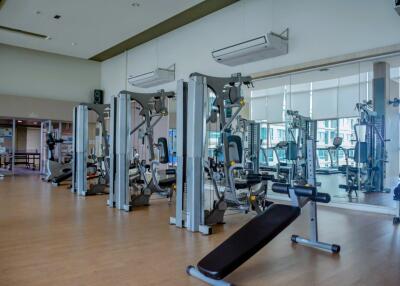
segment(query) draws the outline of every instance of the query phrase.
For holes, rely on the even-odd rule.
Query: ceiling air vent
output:
[[[45,35],[40,34],[27,31],[19,29],[4,26],[0,26],[0,30],[8,31],[9,32],[20,34],[27,36],[29,36],[44,39],[49,39],[49,37]],[[3,0],[0,0],[1,1]]]
[[[212,51],[212,56],[215,61],[219,63],[231,66],[234,66],[256,61],[287,54],[288,52],[288,28],[282,34],[276,34],[270,31],[266,36],[262,36],[243,42],[220,49]]]
[[[175,66],[171,69],[158,68],[153,71],[139,75],[131,76],[129,76],[128,81],[131,85],[144,88],[160,85],[161,84],[170,82],[175,80]]]

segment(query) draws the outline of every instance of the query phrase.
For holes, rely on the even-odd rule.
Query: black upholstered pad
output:
[[[300,208],[286,205],[274,204],[262,214],[254,218],[246,224],[215,249],[206,256],[198,263],[197,267],[200,272],[209,277],[215,279],[222,279],[233,271],[250,258],[275,237],[296,219],[300,214]]]
[[[169,187],[176,183],[176,177],[172,176],[171,177],[167,177],[162,179],[158,181],[158,185],[161,187]]]
[[[59,183],[70,178],[71,176],[72,178],[72,171],[67,171],[69,172],[65,172],[57,177],[53,178],[52,182],[55,183]]]
[[[251,187],[258,184],[263,180],[267,180],[267,177],[263,175],[259,174],[249,174],[243,179],[235,179],[235,188],[238,189],[243,189]]]

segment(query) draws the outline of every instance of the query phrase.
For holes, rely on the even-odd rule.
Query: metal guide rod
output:
[[[123,90],[113,97],[111,108],[111,118],[110,123],[111,129],[110,144],[111,148],[110,157],[110,193],[108,205],[124,211],[130,211],[139,204],[135,198],[139,197],[131,194],[129,178],[129,172],[132,149],[131,135],[145,125],[146,133],[146,141],[151,161],[155,159],[153,136],[153,127],[160,121],[163,116],[168,114],[165,105],[166,98],[174,97],[174,92],[165,92],[162,90],[155,93],[139,93]],[[139,115],[144,119],[132,129],[132,119],[131,102],[135,101],[141,108]],[[145,176],[145,170],[144,166],[137,166],[146,186],[150,183]],[[151,119],[157,117],[153,123]],[[148,199],[151,194],[146,194]]]
[[[74,140],[73,143],[73,170],[72,191],[80,195],[85,196],[87,191],[87,160],[88,152],[87,150],[89,141],[88,140],[88,107],[84,105],[79,105],[74,108],[73,129],[74,134],[73,135]]]

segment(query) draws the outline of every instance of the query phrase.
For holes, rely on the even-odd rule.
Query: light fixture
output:
[[[33,37],[41,39],[49,39],[50,37],[46,35],[35,33],[28,31],[19,29],[6,26],[1,26],[0,24],[0,30],[4,30],[5,31],[14,33],[22,35],[27,36]]]
[[[18,123],[22,123],[24,121],[20,120],[17,120]]]
[[[35,125],[37,125],[39,123],[35,121],[35,122],[32,123]]]
[[[155,86],[165,83],[170,82],[175,80],[175,66],[174,64],[173,69],[158,68],[151,72],[146,73],[134,76],[130,76],[128,77],[128,81],[131,85],[144,88]]]

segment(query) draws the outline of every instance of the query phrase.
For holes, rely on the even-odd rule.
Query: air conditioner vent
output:
[[[170,82],[175,80],[175,68],[171,69],[158,68],[153,71],[146,73],[138,75],[130,76],[128,77],[128,81],[131,85],[144,88],[155,86]]]
[[[277,34],[270,32],[266,36],[262,36],[217,50],[212,51],[212,56],[215,61],[222,64],[233,66],[257,61],[269,58],[283,55],[288,53],[288,28],[281,34]]]

